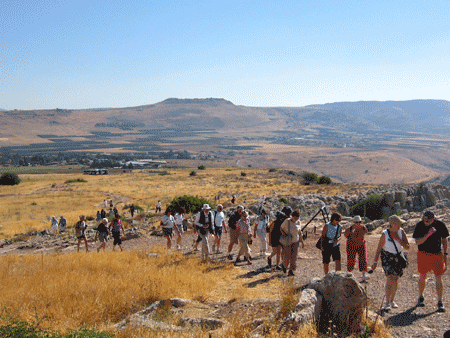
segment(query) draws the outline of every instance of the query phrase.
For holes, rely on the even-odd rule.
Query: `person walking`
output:
[[[60,233],[65,232],[67,227],[67,220],[63,217],[65,216],[61,216],[59,222],[59,229]]]
[[[439,312],[445,312],[445,308],[443,302],[443,289],[442,276],[446,270],[448,250],[447,238],[449,234],[447,227],[442,221],[436,219],[433,211],[426,211],[423,215],[423,219],[416,224],[413,236],[418,247],[417,258],[418,271],[420,275],[418,283],[419,295],[417,306],[421,307],[425,306],[425,300],[423,294],[425,287],[426,277],[429,272],[433,271],[435,277],[436,291],[438,299],[437,307]]]
[[[280,228],[281,232],[284,234],[290,235],[291,241],[282,247],[283,252],[282,257],[283,255],[283,272],[286,273],[286,270],[289,269],[288,276],[294,276],[294,272],[296,269],[296,264],[298,253],[299,243],[301,242],[303,249],[304,247],[304,243],[300,223],[300,215],[299,211],[294,211],[291,217],[284,220]]]
[[[242,211],[240,220],[236,224],[236,229],[237,229],[240,247],[238,254],[235,261],[235,264],[241,262],[240,257],[243,254],[248,265],[252,264],[250,255],[249,240],[252,236],[251,231],[251,226],[249,218],[247,211]]]
[[[241,205],[239,205],[236,210],[228,220],[228,225],[230,242],[229,242],[227,259],[231,260],[233,259],[233,255],[231,253],[232,249],[235,244],[238,244],[238,231],[236,227],[237,222],[239,221],[241,217],[241,213],[244,211],[244,207]]]
[[[131,204],[130,209],[131,216],[133,219],[135,211],[135,207],[134,204]]]
[[[96,221],[99,222],[100,222],[101,218],[102,219],[100,211],[97,211],[96,217]]]
[[[80,219],[76,224],[75,227],[76,236],[78,241],[77,244],[77,252],[79,252],[80,248],[80,244],[82,240],[84,240],[86,249],[86,252],[88,252],[88,245],[85,232],[87,227],[86,223],[85,222],[85,216],[81,214]]]
[[[209,244],[209,238],[208,240],[210,230],[213,230],[214,218],[211,212],[211,208],[208,204],[204,204],[201,211],[196,215],[195,223],[197,227],[199,236],[200,236],[202,245],[201,256],[202,254],[202,261],[206,261],[208,259],[210,251]]]
[[[275,265],[276,270],[282,270],[282,267],[280,265],[282,250],[282,246],[279,241],[281,234],[281,225],[290,215],[292,211],[291,207],[283,207],[282,212],[278,211],[276,214],[276,219],[272,223],[269,230],[270,234],[269,241],[271,248],[272,246],[272,251],[270,255],[267,260],[268,262],[268,267],[271,268],[272,266],[272,259],[275,255],[276,259],[276,267]]]
[[[381,257],[382,266],[386,276],[385,296],[386,304],[382,311],[387,312],[394,308],[398,308],[398,305],[394,301],[395,296],[398,288],[398,280],[403,274],[403,269],[398,260],[398,254],[409,248],[409,243],[405,231],[400,226],[406,222],[396,215],[393,215],[388,218],[389,224],[389,228],[382,232],[372,266],[372,270],[376,269],[379,257]]]
[[[116,214],[115,217],[111,223],[110,222],[109,231],[111,232],[113,239],[113,249],[111,250],[115,251],[115,247],[117,244],[122,252],[123,250],[122,246],[122,241],[121,236],[124,230],[124,228],[122,222],[120,218],[120,214]]]
[[[264,209],[262,209],[259,216],[257,217],[256,222],[254,228],[254,238],[258,237],[260,241],[260,256],[262,257],[266,257],[266,252],[268,248],[267,240],[267,236],[269,225],[269,217]]]
[[[97,252],[99,252],[102,247],[104,252],[106,248],[106,243],[108,240],[108,233],[109,233],[107,224],[109,219],[103,218],[101,222],[98,226],[96,230],[96,232],[94,240],[96,242],[98,238],[101,244],[97,249]]]
[[[324,229],[323,227],[322,235],[324,238],[322,249],[322,257],[323,267],[325,275],[329,273],[329,265],[332,256],[335,266],[335,271],[341,271],[341,262],[340,243],[342,226],[340,225],[341,217],[340,213],[333,213],[330,218],[330,222],[325,224]]]
[[[55,216],[52,216],[51,219],[51,228],[53,235],[57,235],[58,233],[58,221]]]
[[[175,221],[174,217],[172,215],[172,210],[168,208],[169,209],[166,209],[165,213],[161,218],[161,224],[163,231],[163,233],[167,240],[167,249],[171,248],[172,239],[173,235],[173,229]]]
[[[213,253],[217,253],[218,254],[222,253],[220,250],[221,237],[225,228],[225,232],[226,232],[225,225],[225,216],[223,210],[223,205],[218,203],[217,208],[214,212],[214,233],[215,237],[214,242],[212,249]]]
[[[160,200],[158,200],[156,206],[156,213],[160,213],[162,209],[161,210],[162,204]]]
[[[347,272],[353,272],[355,265],[356,255],[358,255],[359,271],[362,272],[362,277],[363,283],[370,278],[367,272],[367,247],[366,242],[364,238],[368,231],[366,227],[362,223],[362,218],[358,215],[353,218],[353,224],[345,230],[344,235],[347,239],[346,247],[347,257]]]
[[[185,211],[185,209],[181,207],[178,212],[174,215],[174,227],[175,231],[177,234],[177,250],[180,250],[181,248],[181,242],[183,230],[183,223]]]

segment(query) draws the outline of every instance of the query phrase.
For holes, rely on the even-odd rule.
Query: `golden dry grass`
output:
[[[248,168],[242,169],[222,169],[212,168],[204,170],[197,170],[197,176],[189,176],[190,169],[168,169],[169,175],[152,174],[147,171],[137,171],[115,175],[91,176],[80,174],[34,174],[20,175],[22,182],[16,186],[0,186],[0,195],[2,199],[0,237],[8,238],[20,233],[26,233],[33,230],[41,230],[50,228],[50,217],[64,215],[68,221],[69,226],[73,225],[81,214],[93,216],[101,209],[103,200],[113,200],[120,210],[126,204],[135,203],[147,210],[153,210],[159,198],[165,206],[175,197],[187,194],[204,197],[213,203],[216,195],[222,194],[221,202],[226,207],[231,205],[230,196],[235,193],[238,197],[237,203],[241,203],[245,200],[249,203],[259,200],[262,195],[278,198],[282,196],[318,192],[328,195],[357,188],[350,185],[340,186],[321,186],[317,185],[305,186],[300,178],[278,172],[271,172],[267,169]],[[64,183],[69,179],[85,178],[86,183]],[[246,172],[246,177],[241,176],[241,172]]]

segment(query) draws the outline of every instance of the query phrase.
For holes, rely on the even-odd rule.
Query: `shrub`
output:
[[[296,175],[294,171],[290,170],[292,171],[288,171],[288,175],[295,176]]]
[[[199,165],[198,168],[198,170],[205,170],[206,169],[205,165]]]
[[[95,218],[91,216],[86,216],[86,220],[88,221],[92,221],[96,219]]]
[[[182,195],[184,196],[177,197],[172,200],[168,206],[167,209],[174,211],[178,211],[182,206],[186,211],[186,213],[196,213],[202,210],[203,204],[209,204],[213,209],[213,207],[207,199],[200,197],[196,197],[188,195]]]
[[[192,170],[189,175],[192,176],[196,176],[197,175],[196,171]]]
[[[288,201],[285,197],[281,197],[280,199],[279,197],[279,201],[285,204],[289,203],[288,202]]]
[[[318,175],[314,173],[306,172],[305,171],[302,175],[302,177],[304,181],[305,185],[308,185],[312,183],[316,183],[318,179]]]
[[[0,185],[18,185],[20,182],[21,181],[17,174],[8,172],[6,172],[2,174],[0,178]]]
[[[167,171],[164,171],[158,174],[158,175],[162,176],[169,175],[171,174]]]
[[[135,209],[136,210],[141,211],[141,212],[145,210],[140,206],[136,204],[134,205]],[[123,209],[125,210],[130,208],[131,204],[129,205],[125,204],[127,205],[124,205]]]
[[[359,201],[356,205],[352,207],[350,212],[352,216],[358,215],[365,216],[372,220],[381,219],[383,215],[382,213],[382,209],[386,204],[382,196],[377,194],[371,194],[365,200]]]
[[[275,168],[271,168],[270,167],[269,172],[275,172],[278,170]]]
[[[241,176],[244,177],[247,175],[246,172],[241,172]]]
[[[77,179],[66,180],[65,183],[78,183],[78,182],[82,183],[86,183],[87,181],[85,179],[79,178]]]
[[[322,176],[318,178],[318,184],[326,184],[328,185],[333,183],[330,177],[326,176]]]
[[[229,169],[225,169],[225,171],[232,171],[232,170],[228,168]]]

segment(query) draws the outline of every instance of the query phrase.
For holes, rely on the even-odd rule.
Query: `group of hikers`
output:
[[[248,265],[252,264],[250,245],[255,237],[259,239],[260,256],[267,258],[267,267],[271,268],[275,257],[275,268],[290,276],[295,275],[297,257],[300,245],[304,248],[303,235],[300,224],[300,213],[289,207],[285,207],[276,213],[274,221],[270,221],[267,211],[262,208],[255,220],[251,223],[249,214],[241,204],[229,218],[226,226],[223,207],[220,203],[213,212],[208,204],[204,204],[202,210],[195,215],[194,226],[195,236],[192,247],[196,250],[201,242],[201,260],[206,261],[211,253],[219,254],[222,234],[228,232],[230,241],[227,249],[227,259],[233,260],[233,246],[239,244],[239,248],[234,263],[239,264],[242,256]],[[342,216],[338,213],[332,213],[330,219],[323,228],[321,236],[316,246],[321,251],[324,274],[328,273],[331,260],[335,262],[335,271],[341,271],[341,251],[340,244],[342,237],[346,237],[347,271],[351,272],[355,269],[356,257],[358,255],[359,270],[362,274],[362,282],[368,281],[372,272],[376,269],[380,258],[383,270],[386,276],[385,297],[386,303],[382,310],[386,312],[398,307],[394,300],[398,287],[398,281],[407,265],[407,257],[404,250],[409,248],[409,242],[402,225],[406,222],[396,215],[389,216],[389,227],[381,234],[372,266],[368,268],[368,255],[365,237],[368,231],[360,216],[356,216],[351,220],[351,225],[344,228],[341,224]],[[447,246],[448,229],[444,223],[436,218],[432,211],[425,211],[421,220],[416,225],[412,236],[418,246],[417,260],[419,296],[417,306],[421,307],[425,306],[424,292],[427,273],[434,272],[438,300],[437,310],[444,313],[442,276],[446,269],[448,251]],[[185,209],[179,209],[173,217],[171,209],[167,209],[161,220],[162,229],[167,241],[167,248],[171,247],[174,229],[177,235],[177,249],[180,249],[181,237],[184,230],[183,224]],[[268,246],[272,246],[272,252],[268,253]],[[209,249],[212,240],[212,250]]]

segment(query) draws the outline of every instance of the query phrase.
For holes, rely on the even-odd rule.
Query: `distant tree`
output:
[[[318,175],[314,173],[306,172],[305,171],[302,175],[302,177],[304,181],[305,185],[310,185],[308,184],[316,183],[318,180]]]
[[[205,170],[206,168],[206,166],[202,164],[203,165],[199,165],[198,168],[198,170]]]
[[[192,170],[189,175],[192,176],[196,176],[197,174],[197,172],[193,170]]]
[[[319,177],[317,182],[319,183],[317,184],[326,184],[328,185],[333,183],[330,177],[326,176],[322,176],[320,177]]]
[[[207,200],[205,198],[186,195],[177,197],[172,200],[167,208],[168,209],[174,211],[172,212],[177,212],[182,207],[184,208],[187,214],[194,213],[201,211],[204,204],[209,204],[213,208],[215,207]]]
[[[21,181],[17,174],[8,172],[4,172],[0,177],[0,185],[18,185],[20,182]]]

